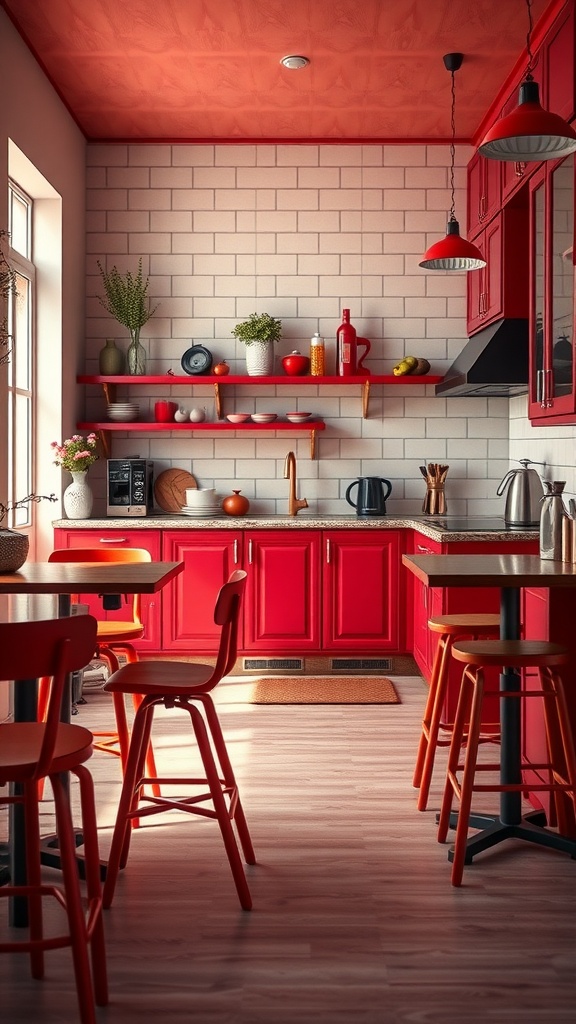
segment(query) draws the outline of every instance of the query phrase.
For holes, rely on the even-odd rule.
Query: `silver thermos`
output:
[[[546,492],[542,500],[542,505],[540,521],[540,558],[558,561],[563,561],[563,542],[564,522],[567,518],[562,496],[566,481],[544,481]]]

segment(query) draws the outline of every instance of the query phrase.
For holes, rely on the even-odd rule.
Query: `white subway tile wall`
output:
[[[206,345],[216,361],[225,357],[233,372],[244,373],[244,346],[231,335],[234,325],[256,310],[281,318],[284,328],[275,363],[294,348],[308,354],[310,337],[317,330],[326,338],[328,373],[335,372],[335,336],[345,306],[359,335],[372,342],[367,364],[374,373],[388,373],[405,354],[428,358],[435,374],[443,374],[465,342],[465,276],[421,271],[417,261],[430,243],[444,234],[450,201],[447,148],[418,146],[89,145],[87,151],[87,278],[86,373],[97,373],[99,352],[108,336],[127,349],[127,334],[105,312],[98,298],[104,293],[96,262],[134,272],[142,256],[144,274],[150,278],[149,300],[160,307],[141,333],[150,374],[182,373],[180,358],[191,344]],[[568,488],[576,488],[573,429],[535,431],[528,425],[522,400],[435,398],[433,386],[372,388],[369,418],[362,420],[361,388],[297,386],[280,388],[255,386],[224,390],[225,411],[309,411],[326,419],[326,431],[317,437],[317,459],[312,461],[307,433],[113,434],[114,457],[137,455],[153,459],[158,472],[172,465],[193,472],[201,486],[214,486],[222,496],[240,487],[256,513],[287,512],[287,483],[283,477],[285,453],[292,448],[298,457],[299,495],[307,497],[311,513],[338,514],[351,511],[344,497],[348,484],[359,475],[382,475],[393,482],[388,512],[408,515],[420,512],[425,488],[418,466],[431,460],[450,464],[446,488],[449,513],[500,515],[504,501],[495,492],[511,458],[529,457],[553,464],[560,451]],[[146,419],[158,397],[170,397],[186,408],[205,407],[208,421],[215,421],[213,389],[191,381],[187,387],[145,386],[132,393]],[[456,213],[464,226],[467,147],[456,147]],[[105,399],[95,387],[86,388],[87,419],[102,419]],[[104,476],[104,464],[95,464],[93,477]],[[129,392],[118,387],[120,401]]]

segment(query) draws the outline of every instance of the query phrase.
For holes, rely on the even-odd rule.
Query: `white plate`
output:
[[[204,518],[211,519],[215,518],[224,517],[224,514],[221,508],[217,511],[205,513],[206,512],[198,513],[192,512],[182,509],[181,514],[191,518]]]

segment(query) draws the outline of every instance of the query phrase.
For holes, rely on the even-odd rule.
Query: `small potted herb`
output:
[[[281,339],[282,325],[281,321],[266,313],[258,314],[253,312],[247,320],[236,325],[231,333],[247,346],[246,357],[246,366],[248,375],[262,376],[273,374],[274,360],[273,343]]]

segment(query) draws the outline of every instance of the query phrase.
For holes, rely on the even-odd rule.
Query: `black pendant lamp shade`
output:
[[[423,269],[450,271],[470,271],[480,269],[486,265],[486,261],[478,248],[473,244],[460,236],[459,225],[455,215],[455,197],[454,174],[455,148],[454,142],[455,134],[455,95],[454,74],[461,66],[464,56],[460,53],[449,53],[443,57],[445,67],[451,74],[452,103],[451,110],[451,128],[452,132],[450,152],[451,160],[450,178],[451,194],[451,205],[446,234],[443,239],[435,243],[427,250],[419,264]]]
[[[562,158],[576,150],[576,131],[558,115],[547,111],[540,104],[538,83],[532,77],[533,56],[530,43],[532,30],[532,0],[526,0],[528,9],[529,25],[527,41],[528,65],[525,78],[520,87],[518,107],[510,114],[496,122],[488,132],[478,150],[484,157],[504,161],[539,161]]]

